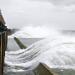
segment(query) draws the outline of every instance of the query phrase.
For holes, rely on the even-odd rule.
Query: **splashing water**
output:
[[[54,36],[58,34],[57,29],[55,29],[45,26],[36,26],[38,27],[30,26],[26,26],[22,28],[14,34],[9,37],[15,37],[28,38],[43,38],[49,36],[49,35]]]
[[[67,38],[63,37],[61,38],[62,37],[58,38],[50,39],[47,38],[37,42],[33,44],[26,49],[23,49],[15,51],[6,51],[5,64],[11,68],[8,68],[9,71],[18,72],[16,71],[21,72],[22,72],[29,69],[33,69],[38,66],[39,63],[41,62],[46,64],[51,68],[56,68],[71,69],[75,69],[75,39],[73,38]]]

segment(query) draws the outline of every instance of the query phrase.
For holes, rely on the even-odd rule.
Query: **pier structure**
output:
[[[1,9],[0,12],[0,75],[3,75],[3,71],[4,63],[5,51],[7,47],[7,35],[8,37],[7,30],[7,26],[5,26],[5,22],[1,12]]]

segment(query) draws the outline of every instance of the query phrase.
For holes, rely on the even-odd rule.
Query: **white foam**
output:
[[[27,69],[33,69],[41,62],[46,64],[52,68],[60,68],[71,69],[75,69],[75,38],[70,38],[72,37],[68,38],[64,37],[61,38],[60,36],[59,38],[49,39],[51,38],[44,39],[31,45],[31,46],[26,49],[22,49],[17,51],[6,51],[5,63],[9,66],[12,67],[15,67],[13,68],[17,67],[16,69],[17,71],[19,67],[20,71],[23,70],[23,71]],[[12,68],[11,69],[12,72]]]

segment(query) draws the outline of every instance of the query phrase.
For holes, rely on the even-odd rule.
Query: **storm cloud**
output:
[[[10,28],[19,28],[21,27],[30,25],[35,26],[41,25],[48,26],[46,25],[50,26],[53,26],[58,28],[69,29],[75,29],[75,20],[74,22],[75,16],[75,0],[8,0],[4,1],[6,0],[1,0],[0,3],[0,7],[1,9],[6,22],[6,25]]]

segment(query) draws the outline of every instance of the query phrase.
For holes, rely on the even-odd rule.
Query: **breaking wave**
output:
[[[15,51],[6,51],[5,62],[5,64],[9,67],[5,70],[7,71],[18,72],[22,72],[26,70],[31,70],[38,66],[38,65],[40,62],[43,63],[47,64],[50,68],[56,68],[71,69],[75,69],[75,38],[67,38],[61,37],[63,38],[59,38],[49,39],[47,38],[39,41],[33,44],[26,49],[22,49]]]

